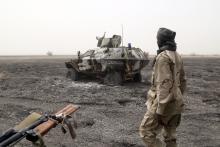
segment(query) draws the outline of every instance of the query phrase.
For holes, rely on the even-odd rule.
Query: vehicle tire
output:
[[[142,78],[141,73],[137,73],[133,76],[135,77],[133,78],[135,82],[141,82],[142,80]]]
[[[111,71],[107,72],[104,78],[104,84],[111,85],[122,85],[123,81],[123,77],[121,72],[117,71]]]
[[[68,77],[66,78],[69,78],[73,80],[74,81],[80,80],[79,79],[79,72],[72,68],[69,68],[66,76]]]

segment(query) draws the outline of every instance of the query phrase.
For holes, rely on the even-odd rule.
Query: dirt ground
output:
[[[136,83],[128,82],[121,86],[107,86],[102,84],[97,80],[85,79],[77,82],[73,82],[65,78],[66,70],[64,63],[69,57],[58,58],[54,57],[42,58],[16,58],[0,57],[0,133],[15,125],[32,111],[53,112],[63,107],[69,103],[81,105],[81,109],[76,114],[76,118],[78,123],[77,138],[74,142],[68,134],[63,135],[59,127],[52,129],[44,138],[48,147],[140,147],[144,146],[138,134],[138,128],[141,121],[146,110],[145,104],[146,98],[146,94],[150,86],[146,79],[150,77],[151,67],[149,66],[143,71],[145,83]],[[187,90],[185,96],[186,109],[182,116],[181,126],[178,129],[178,139],[179,147],[220,147],[220,58],[212,58],[208,57],[192,58],[184,58],[187,81]],[[23,140],[16,146],[33,146],[27,141]]]

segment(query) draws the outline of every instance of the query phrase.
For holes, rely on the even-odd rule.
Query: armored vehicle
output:
[[[105,33],[103,37],[96,37],[98,41],[97,48],[88,50],[82,54],[78,51],[77,57],[65,63],[68,70],[67,75],[70,78],[75,81],[79,80],[84,75],[100,77],[105,84],[116,85],[122,84],[124,81],[128,80],[141,81],[141,69],[148,64],[149,60],[145,53],[141,49],[133,47],[128,43],[128,47],[120,46],[121,42],[121,36],[115,35],[111,38],[105,38]]]

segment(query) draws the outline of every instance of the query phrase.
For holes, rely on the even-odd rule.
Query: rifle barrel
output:
[[[59,118],[61,114],[61,120],[59,121],[58,121],[55,119],[49,117],[52,117],[47,115],[39,116],[33,123],[26,125],[29,126],[24,128],[25,124],[29,123],[30,120],[28,119],[24,121],[21,125],[18,125],[18,126],[13,129],[10,129],[0,137],[0,147],[6,147],[10,145],[14,145],[15,144],[25,137],[27,137],[29,133],[27,132],[31,130],[32,130],[38,135],[44,136],[47,132],[58,124],[56,123],[61,123],[60,121],[64,121],[62,119],[63,119],[67,116],[71,115],[72,114],[80,108],[79,106],[71,104],[67,105],[67,106],[56,113],[55,114],[55,118],[56,116]],[[17,129],[21,129],[19,132]]]
[[[16,133],[18,133],[12,128],[8,130],[0,136],[0,143],[3,141]]]
[[[44,116],[41,117],[31,125],[28,127],[20,131],[8,138],[2,142],[0,143],[0,147],[5,147],[13,143],[18,141],[23,138],[26,137],[27,133],[26,135],[26,131],[33,129],[44,122],[48,120],[48,118]]]

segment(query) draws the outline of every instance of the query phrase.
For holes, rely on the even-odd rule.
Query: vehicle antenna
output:
[[[124,39],[123,32],[123,24],[121,24],[122,34],[122,47],[123,45],[123,37]]]

